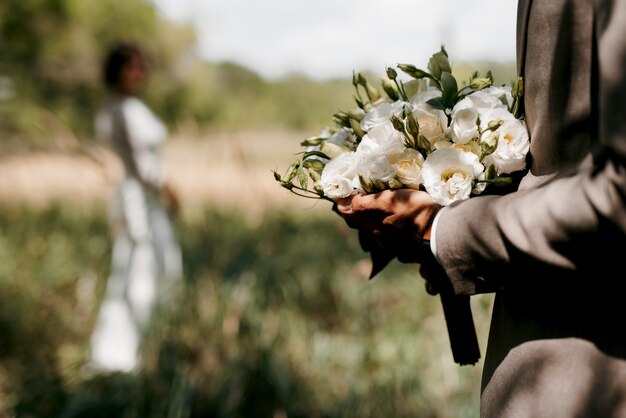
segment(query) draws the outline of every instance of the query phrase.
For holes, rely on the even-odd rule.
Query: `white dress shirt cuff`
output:
[[[440,261],[437,254],[436,237],[436,231],[438,222],[440,218],[441,212],[444,210],[442,209],[437,212],[433,221],[431,229],[430,242],[430,248],[435,258],[439,263]]]

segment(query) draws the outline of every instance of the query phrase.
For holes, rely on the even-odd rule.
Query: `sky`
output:
[[[231,61],[241,64],[272,80],[293,73],[302,73],[314,79],[325,79],[351,76],[353,71],[370,71],[380,73],[385,67],[407,62],[424,68],[431,54],[444,44],[452,62],[477,60],[510,61],[515,59],[515,25],[517,0],[152,0],[163,15],[173,20],[192,24],[198,36],[198,53],[209,61]]]

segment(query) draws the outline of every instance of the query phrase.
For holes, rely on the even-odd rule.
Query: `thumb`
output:
[[[337,209],[340,213],[347,214],[353,213],[352,212],[352,197],[345,197],[347,198],[342,198],[338,200],[336,205]]]

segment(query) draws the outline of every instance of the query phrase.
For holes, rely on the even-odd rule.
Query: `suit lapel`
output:
[[[519,0],[518,4],[517,21],[517,44],[516,48],[517,52],[517,67],[518,75],[523,76],[527,41],[526,43],[526,38],[530,8],[532,0]]]

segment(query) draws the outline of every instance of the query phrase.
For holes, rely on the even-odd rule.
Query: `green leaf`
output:
[[[434,108],[440,110],[445,110],[445,105],[443,101],[442,97],[436,97],[431,99],[426,102],[428,104]]]
[[[305,160],[313,156],[315,156],[326,159],[330,159],[326,154],[320,151],[309,151],[304,153],[302,159]]]
[[[498,97],[498,98],[500,102],[508,108],[509,108],[509,104],[508,102],[507,95],[505,94],[503,94]]]
[[[442,98],[443,103],[445,107],[450,109],[454,107],[455,104],[458,97],[458,85],[456,80],[454,76],[450,73],[444,70],[441,74]]]

